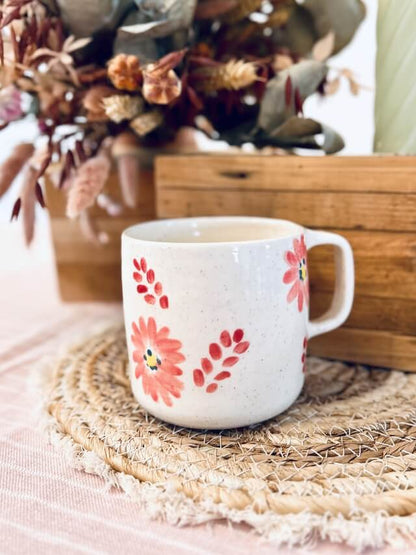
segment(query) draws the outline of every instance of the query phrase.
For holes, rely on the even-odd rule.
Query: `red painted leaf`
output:
[[[224,330],[221,334],[220,336],[220,340],[221,344],[225,347],[229,347],[231,344],[231,337],[228,331]]]
[[[134,272],[133,275],[133,277],[135,281],[140,283],[142,280],[142,275],[140,273],[136,272]]]
[[[11,217],[11,221],[18,218],[20,212],[21,206],[21,200],[19,197],[15,202],[13,206]]]
[[[305,336],[303,343],[303,348],[305,349],[307,346],[307,339]]]
[[[302,359],[302,363],[305,362],[305,357],[306,359],[305,354],[304,352],[302,355],[301,361]]]
[[[230,372],[226,371],[222,371],[216,375],[214,379],[220,381],[225,379],[230,378],[231,374]]]
[[[168,297],[165,295],[159,299],[159,303],[162,309],[166,309],[170,306],[169,305]]]
[[[216,391],[218,387],[218,384],[214,383],[212,383],[206,388],[206,392],[208,393],[212,393]]]
[[[246,352],[249,347],[250,343],[248,341],[244,341],[239,343],[238,343],[235,347],[233,351],[236,353],[241,354],[245,352]]]
[[[201,387],[204,385],[205,380],[204,375],[200,369],[195,369],[193,372],[193,379],[196,386]]]
[[[285,101],[286,107],[289,107],[291,103],[293,90],[292,81],[290,76],[288,76],[286,80],[285,87]]]
[[[137,270],[141,271],[141,268],[139,262],[138,263],[137,259],[135,259],[133,260],[134,266],[135,266]]]
[[[149,304],[154,305],[156,301],[156,297],[155,299],[154,295],[148,294],[147,293],[144,297],[145,301]]]
[[[142,257],[140,261],[140,265],[143,272],[146,272],[147,270],[147,264],[145,258]]]
[[[42,189],[39,183],[37,182],[35,186],[35,192],[36,198],[38,202],[42,208],[46,208],[46,206],[43,194]]]
[[[215,360],[219,360],[220,359],[222,355],[222,351],[220,347],[217,343],[211,343],[209,347],[209,351],[211,358]]]
[[[151,269],[149,269],[146,275],[148,283],[151,284],[153,283],[155,278],[155,274],[153,270]]]
[[[234,331],[233,338],[233,339],[235,343],[239,343],[242,339],[244,335],[244,333],[242,329],[237,329]]]
[[[239,358],[240,357],[234,356],[230,356],[232,357],[227,357],[227,358],[223,360],[222,365],[224,367],[229,367],[233,366],[238,362]]]
[[[303,101],[301,97],[300,92],[298,88],[297,89],[296,87],[294,96],[295,100],[295,109],[296,113],[300,113],[303,114]]]
[[[137,289],[138,293],[146,293],[148,290],[147,286],[142,284],[141,284],[137,286]]]
[[[213,366],[211,361],[207,358],[202,358],[201,360],[201,364],[202,368],[206,374],[210,373],[213,369]]]
[[[162,284],[159,282],[157,282],[154,287],[154,290],[157,296],[161,295],[162,291],[163,291]]]

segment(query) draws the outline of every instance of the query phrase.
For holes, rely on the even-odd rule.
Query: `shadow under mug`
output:
[[[122,272],[124,313],[132,390],[139,403],[150,413],[170,423],[195,428],[221,429],[255,424],[281,413],[295,401],[303,386],[307,343],[311,337],[333,330],[345,321],[352,307],[354,287],[354,266],[351,246],[342,236],[330,232],[310,230],[289,221],[250,217],[201,217],[147,222],[130,227],[122,234]],[[309,321],[309,282],[307,252],[310,248],[324,244],[335,245],[336,283],[332,303],[328,312],[316,320]]]

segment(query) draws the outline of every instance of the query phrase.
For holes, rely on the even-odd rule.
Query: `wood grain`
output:
[[[258,190],[286,191],[290,190],[307,191],[360,192],[364,191],[378,193],[415,193],[416,157],[380,156],[358,157],[315,157],[243,155],[229,154],[199,155],[181,156],[159,156],[156,161],[156,181],[158,190],[178,188],[183,189],[193,189],[208,188],[212,190]]]
[[[416,371],[416,337],[384,331],[357,329],[343,327],[331,332],[311,339],[309,346],[309,354],[348,361],[356,361],[368,364],[411,371]]]
[[[352,313],[342,329],[311,340],[311,349],[314,354],[411,370],[416,368],[416,157],[382,156],[360,157],[316,157],[240,155],[195,155],[191,156],[163,156],[156,161],[157,211],[159,217],[211,215],[250,215],[289,219],[311,228],[332,230],[341,234],[349,240],[353,248],[356,268],[356,293]],[[314,318],[329,307],[334,287],[333,247],[320,246],[309,252],[309,269],[311,281],[311,313]]]
[[[367,193],[347,192],[262,191],[201,189],[175,189],[158,190],[158,217],[165,217],[228,215],[246,215],[288,219],[310,227],[320,227],[334,229],[353,229],[395,231],[416,231],[416,194]]]

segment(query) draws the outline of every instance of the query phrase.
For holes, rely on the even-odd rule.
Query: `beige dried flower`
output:
[[[226,63],[215,66],[209,66],[197,69],[193,74],[195,78],[195,89],[207,92],[212,92],[223,89],[230,90],[236,90],[247,87],[259,79],[257,72],[257,68],[256,63],[233,59]]]
[[[143,87],[142,92],[144,97],[149,103],[165,105],[170,103],[180,95],[182,90],[182,86],[181,81],[172,68],[167,71],[162,73],[156,69],[156,64],[150,64],[143,73]]]
[[[87,111],[87,116],[89,121],[104,121],[109,119],[105,111],[104,105],[103,103],[104,99],[113,95],[114,95],[115,90],[111,87],[104,85],[97,85],[89,89],[85,95],[82,102],[84,107]]]
[[[67,207],[66,211],[69,218],[75,218],[87,208],[93,205],[97,196],[103,188],[109,176],[111,166],[109,158],[103,154],[99,154],[89,159],[79,167],[75,176],[68,194]]]
[[[139,59],[133,55],[119,54],[110,60],[108,64],[108,76],[109,78],[117,89],[132,91],[138,90],[142,82],[142,71],[140,67]]]
[[[133,118],[141,112],[143,108],[143,99],[137,96],[121,95],[113,95],[103,99],[103,103],[106,115],[114,122],[119,123],[124,120],[128,120]]]
[[[161,112],[157,110],[152,110],[154,111],[147,112],[140,115],[135,118],[130,122],[130,126],[137,135],[143,136],[149,133],[158,127],[163,121],[163,116]]]

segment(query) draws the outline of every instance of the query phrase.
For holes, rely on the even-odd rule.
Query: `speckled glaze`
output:
[[[352,307],[354,282],[353,258],[350,244],[339,235],[306,229],[290,222],[262,218],[240,217],[208,217],[147,222],[127,229],[122,235],[122,273],[124,312],[132,388],[135,397],[150,413],[170,423],[195,428],[228,428],[254,424],[279,414],[291,405],[300,393],[304,380],[304,363],[308,338],[335,329],[345,321]],[[306,250],[320,244],[335,244],[337,283],[331,310],[317,321],[309,322]]]

